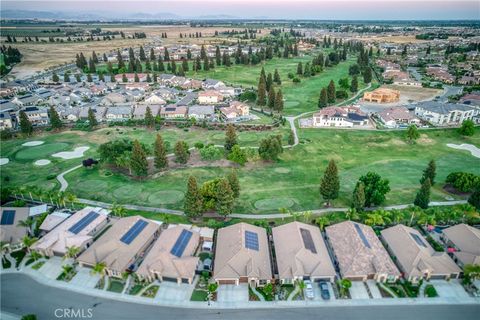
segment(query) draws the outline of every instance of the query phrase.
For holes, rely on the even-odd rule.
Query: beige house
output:
[[[152,281],[155,279],[162,281],[171,281],[179,283],[192,283],[195,275],[195,271],[199,262],[199,257],[194,256],[199,245],[200,233],[189,230],[181,226],[173,226],[173,227],[163,230],[151,249],[149,251],[137,271],[137,275],[144,279]]]
[[[443,279],[458,278],[459,274],[461,270],[449,256],[446,252],[437,252],[433,249],[425,238],[420,234],[418,230],[401,224],[382,230],[382,237],[387,245],[387,248],[395,258],[396,261],[405,278],[410,281],[415,283],[422,279]]]
[[[82,254],[77,259],[80,265],[93,267],[98,263],[105,263],[106,267],[106,273],[110,276],[121,277],[123,272],[127,270],[134,270],[137,259],[143,256],[144,252],[155,239],[159,233],[160,225],[150,220],[145,219],[140,216],[130,216],[119,220],[92,245]]]
[[[160,110],[160,117],[168,119],[181,118],[185,118],[187,114],[187,107],[183,106],[179,106],[171,104],[170,105],[162,106]]]
[[[1,207],[0,210],[1,217],[0,224],[0,241],[4,242],[9,244],[10,249],[14,249],[22,247],[22,239],[27,233],[27,228],[18,226],[19,221],[25,221],[29,216],[30,208],[26,207]]]
[[[266,230],[263,228],[244,223],[240,223],[219,229],[217,233],[215,255],[213,278],[219,284],[231,284],[248,283],[252,286],[262,286],[272,281],[272,271],[270,259],[270,253]]]
[[[47,256],[64,256],[69,247],[78,247],[82,251],[87,248],[93,243],[93,239],[107,224],[109,211],[96,207],[87,207],[74,214],[37,241],[31,248]]]
[[[324,240],[318,227],[298,222],[292,222],[272,229],[278,272],[278,276],[282,284],[289,284],[299,279],[321,280],[334,281],[336,274],[335,270],[327,250]]]
[[[371,227],[351,221],[346,221],[327,227],[326,231],[327,238],[333,250],[334,255],[339,267],[342,278],[346,278],[355,281],[365,281],[368,279],[373,279],[379,282],[394,282],[399,278],[400,273],[387,252]]]
[[[216,104],[222,102],[224,97],[223,96],[220,92],[213,90],[207,90],[198,93],[198,100],[199,104]]]
[[[447,245],[455,249],[454,256],[454,260],[462,267],[467,264],[475,264],[480,265],[480,230],[472,226],[462,223],[443,230],[442,234],[442,238]]]

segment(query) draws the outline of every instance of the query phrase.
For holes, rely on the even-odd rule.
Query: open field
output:
[[[437,163],[437,182],[432,190],[432,200],[444,200],[454,196],[446,194],[442,188],[446,176],[452,171],[465,171],[480,174],[478,160],[467,151],[450,149],[446,143],[468,143],[480,147],[480,128],[473,137],[462,137],[454,130],[431,130],[423,131],[420,139],[413,145],[405,143],[402,132],[303,129],[299,132],[300,144],[292,150],[285,150],[278,163],[249,163],[238,171],[242,191],[234,211],[240,213],[272,213],[283,207],[295,210],[307,210],[323,207],[318,191],[319,181],[329,160],[334,158],[338,163],[341,180],[340,197],[332,203],[336,206],[349,206],[351,194],[359,176],[369,171],[375,171],[390,181],[391,192],[387,196],[386,205],[411,203],[419,186],[419,179],[429,160],[435,159]],[[90,170],[81,168],[66,175],[70,190],[79,197],[109,202],[181,209],[188,176],[195,175],[200,183],[229,172],[229,168],[213,167],[181,168],[167,172],[157,178],[143,181],[137,181],[101,168]],[[95,156],[98,144],[119,137],[127,136],[148,143],[153,143],[154,131],[107,128],[92,132],[66,132],[35,137],[34,140],[44,140],[46,144],[36,147],[21,147],[26,140],[15,140],[2,142],[1,157],[8,157],[11,162],[1,167],[2,186],[35,185],[47,190],[58,190],[56,179],[46,179],[81,163],[80,159],[61,160],[45,155],[45,148],[52,144],[57,144],[52,152],[61,149],[68,151],[78,146],[90,146],[84,157]],[[191,146],[194,142],[201,141],[223,144],[224,132],[194,129],[187,132],[177,129],[161,129],[162,136],[172,145],[178,139],[186,139]],[[240,134],[241,146],[256,146],[261,137],[270,133],[245,132]],[[24,148],[29,148],[36,156],[51,159],[52,163],[43,167],[33,167],[34,157],[24,158]],[[278,129],[285,137],[288,129]]]
[[[415,35],[395,35],[393,36],[375,36],[361,37],[362,40],[364,40],[382,42],[401,44],[418,43],[425,43],[429,41],[429,40],[416,39]]]

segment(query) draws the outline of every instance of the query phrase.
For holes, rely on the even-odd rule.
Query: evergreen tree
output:
[[[422,184],[420,189],[416,195],[416,197],[413,204],[423,209],[427,209],[429,204],[430,198],[430,190],[431,186],[430,179],[426,178]]]
[[[276,96],[275,91],[273,87],[273,85],[268,92],[268,107],[273,110],[275,107],[275,102]]]
[[[478,210],[480,210],[480,188],[479,188],[472,193],[468,199],[468,203],[473,206]]]
[[[168,50],[165,46],[164,49],[164,59],[165,61],[169,61],[170,59]]]
[[[189,155],[188,145],[183,141],[177,141],[174,148],[174,153],[176,158],[175,160],[177,163],[186,164],[188,161],[190,154]]]
[[[89,107],[87,118],[89,122],[89,128],[92,129],[96,126],[98,125],[97,119],[96,119],[94,111],[90,108]]]
[[[406,132],[405,134],[410,143],[414,142],[414,141],[420,137],[420,133],[419,133],[417,128],[416,125],[413,124],[408,127]]]
[[[203,209],[203,201],[202,196],[198,187],[195,177],[191,176],[188,178],[187,189],[185,196],[184,207],[184,211],[187,217],[198,217],[202,215]]]
[[[351,83],[350,87],[350,91],[353,93],[354,93],[358,91],[358,80],[357,76],[354,76]]]
[[[330,205],[330,202],[338,197],[340,186],[340,181],[338,175],[338,170],[334,160],[330,160],[327,168],[321,181],[320,188],[320,194],[322,195],[323,199],[327,201],[327,205]]]
[[[235,199],[239,198],[240,192],[240,185],[238,177],[236,170],[232,170],[227,176],[227,179],[232,190]]]
[[[93,79],[91,74],[87,74],[87,82],[91,83],[92,81],[93,83]]]
[[[299,75],[303,75],[303,67],[302,62],[299,62],[297,66],[297,74]]]
[[[151,109],[148,105],[146,108],[145,119],[145,125],[149,128],[153,128],[153,127],[155,124],[155,120],[151,111]]]
[[[281,113],[283,110],[284,106],[282,90],[280,89],[279,89],[276,95],[274,108],[277,112]]]
[[[94,63],[93,59],[89,59],[89,72],[92,73],[96,73],[96,69],[95,62]]]
[[[57,74],[54,72],[52,76],[52,80],[54,83],[58,83],[59,82],[59,78]]]
[[[158,169],[162,169],[168,167],[167,152],[165,144],[160,134],[157,134],[156,139],[154,145],[154,163],[156,168]]]
[[[189,67],[188,62],[186,59],[183,59],[182,62],[182,67],[184,72],[188,72],[189,71]]]
[[[277,69],[275,69],[273,80],[276,84],[280,85],[281,83],[280,75],[279,74]]]
[[[237,137],[236,130],[233,124],[228,124],[226,128],[226,134],[224,148],[226,153],[228,154],[232,150],[233,146],[237,144],[238,142]]]
[[[371,68],[367,67],[364,71],[363,73],[364,83],[368,84],[369,83],[372,81],[372,73]]]
[[[62,128],[63,124],[56,109],[52,106],[51,106],[49,110],[49,114],[50,122],[52,129],[58,129]]]
[[[353,193],[352,204],[352,208],[356,209],[357,211],[361,211],[364,209],[365,205],[365,187],[363,183],[364,182],[357,182],[356,186]]]
[[[128,82],[128,78],[127,78],[125,73],[123,73],[122,77],[122,81],[123,83],[127,83]]]
[[[266,91],[269,92],[272,87],[273,80],[272,75],[271,73],[268,73],[268,75],[266,79]]]
[[[151,48],[150,51],[150,59],[151,61],[155,61],[156,60],[155,53],[153,48]]]
[[[336,98],[336,92],[335,85],[333,81],[334,80],[331,80],[328,86],[327,91],[327,99],[328,103],[334,103]]]
[[[261,106],[265,106],[267,102],[266,99],[266,88],[265,77],[260,76],[257,92],[257,105]]]
[[[151,73],[147,73],[146,81],[147,83],[151,83],[152,81],[150,74]]]
[[[217,185],[215,195],[216,200],[215,204],[215,208],[218,214],[226,216],[232,212],[235,199],[234,194],[231,187],[226,179],[221,179]]]
[[[19,114],[20,122],[20,129],[23,134],[29,136],[33,133],[33,126],[26,114],[25,111],[21,110]]]
[[[472,120],[468,119],[463,121],[461,126],[458,130],[461,135],[466,136],[473,136],[475,132],[474,123]]]
[[[146,59],[145,51],[144,50],[143,46],[140,46],[139,55],[140,62],[141,61],[145,61]]]
[[[134,76],[134,82],[139,82],[139,78],[137,73],[135,73]]]
[[[70,81],[69,73],[67,72],[65,72],[64,75],[64,81],[65,83],[69,83]]]
[[[318,105],[319,108],[325,108],[328,104],[327,90],[324,88],[323,87],[320,93]]]
[[[423,171],[423,175],[421,179],[420,178],[420,183],[423,184],[426,179],[429,179],[432,186],[434,185],[434,182],[436,174],[436,164],[434,160],[431,160],[428,165],[426,169]]]
[[[130,168],[134,175],[139,177],[142,176],[146,176],[148,173],[148,163],[146,153],[142,146],[138,140],[134,140],[132,148],[132,152],[130,160]]]

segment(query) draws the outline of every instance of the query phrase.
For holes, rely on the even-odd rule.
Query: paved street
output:
[[[29,313],[35,313],[40,320],[47,319],[55,319],[54,313],[56,309],[68,308],[78,310],[92,308],[93,320],[154,319],[226,319],[230,320],[243,319],[332,319],[338,320],[349,319],[360,320],[364,319],[401,320],[409,319],[442,320],[457,318],[461,315],[462,320],[476,319],[480,309],[480,305],[417,305],[413,304],[404,306],[350,306],[291,308],[247,309],[234,309],[230,310],[214,309],[185,309],[144,305],[88,296],[65,290],[42,285],[22,274],[6,274],[1,276],[1,311],[21,315]]]

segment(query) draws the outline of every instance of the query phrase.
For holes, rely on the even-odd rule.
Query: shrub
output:
[[[480,176],[471,173],[463,172],[453,172],[448,175],[446,179],[446,183],[452,184],[454,188],[461,192],[473,192],[475,189],[480,188]]]
[[[210,161],[214,160],[218,160],[222,158],[223,156],[223,152],[218,148],[213,145],[209,145],[199,150],[201,159],[204,160],[210,160]]]
[[[430,284],[425,287],[425,295],[428,297],[437,297],[438,295],[436,291],[436,290],[433,285]]]
[[[292,81],[294,82],[292,83],[300,83],[301,81],[298,77],[294,77]]]
[[[52,180],[56,178],[56,174],[50,174],[48,175],[47,175],[46,179],[48,180]]]
[[[194,145],[194,146],[196,149],[200,149],[204,148],[204,144],[201,142],[196,142]]]

